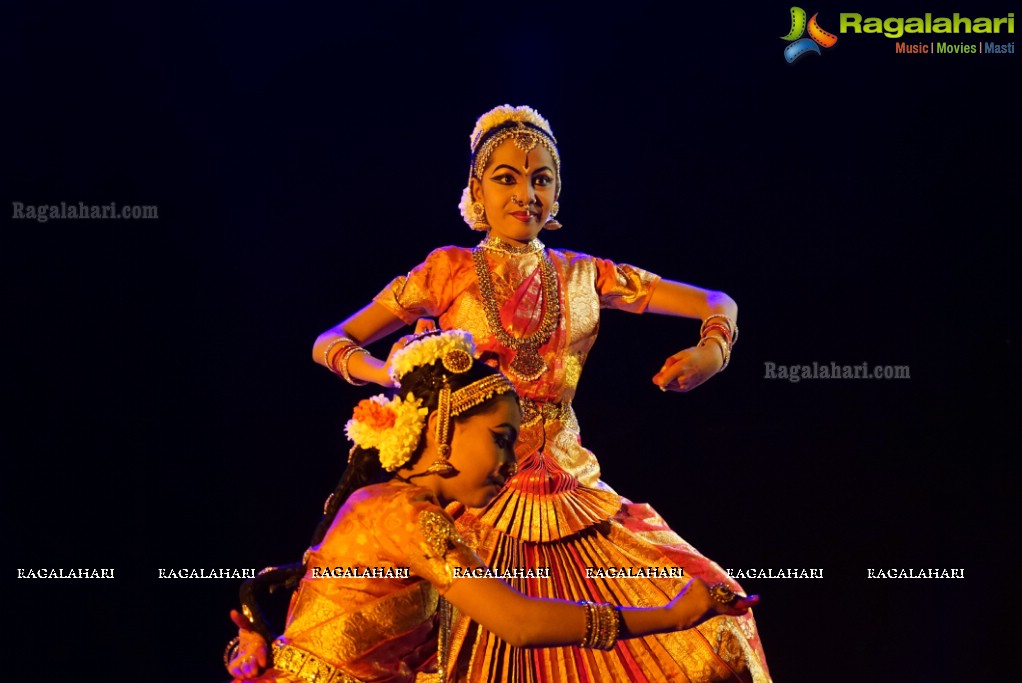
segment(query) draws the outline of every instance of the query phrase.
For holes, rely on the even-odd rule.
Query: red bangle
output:
[[[715,330],[720,332],[729,346],[732,346],[732,337],[730,329],[719,323],[715,323],[704,327],[701,333],[702,338],[708,336],[710,332]]]

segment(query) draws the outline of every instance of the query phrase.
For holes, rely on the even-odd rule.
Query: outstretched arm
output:
[[[393,333],[406,324],[380,304],[373,302],[332,328],[319,335],[313,347],[312,354],[314,361],[334,371],[327,360],[336,361],[336,346],[330,346],[341,338],[346,338],[362,347]],[[347,371],[353,379],[371,382],[388,387],[393,385],[387,373],[389,359],[381,360],[367,353],[354,353],[347,358]],[[416,333],[424,331],[433,327],[432,321],[425,322],[420,320],[416,327]],[[403,345],[404,338],[390,352]]]
[[[586,607],[563,600],[534,598],[523,595],[498,579],[465,577],[454,581],[445,596],[455,607],[511,645],[518,647],[546,647],[579,645],[586,633]],[[758,602],[758,596],[738,598],[728,605],[715,601],[705,583],[699,579],[692,579],[670,603],[662,607],[650,608],[621,607],[623,627],[618,636],[619,640],[691,628],[719,614],[742,615]]]
[[[729,339],[718,329],[710,328],[705,336],[719,340],[700,343],[676,353],[667,359],[661,369],[653,378],[653,383],[665,390],[688,391],[703,383],[724,367],[725,347],[729,348],[734,339]],[[723,292],[703,289],[675,281],[662,280],[657,283],[646,310],[653,313],[705,320],[711,316],[725,316],[736,324],[738,309],[734,300]]]
[[[724,314],[736,320],[738,311],[737,305],[731,297],[721,291],[707,290],[679,282],[661,279],[655,287],[647,307],[648,312],[665,315],[700,319],[704,319],[713,314]]]

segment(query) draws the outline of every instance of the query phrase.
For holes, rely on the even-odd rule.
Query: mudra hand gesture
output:
[[[692,578],[666,607],[676,620],[677,628],[681,630],[694,627],[711,618],[722,615],[737,616],[744,615],[752,607],[759,603],[759,596],[755,595],[745,597],[736,594],[723,583],[708,584],[700,578]]]
[[[685,349],[669,357],[659,371],[653,378],[653,382],[665,391],[672,391],[687,392],[701,385],[722,369],[723,363],[723,358],[716,344],[702,344]]]
[[[257,677],[267,666],[267,644],[263,637],[253,630],[251,622],[236,610],[231,610],[230,618],[238,627],[238,646],[234,656],[224,662],[228,671],[236,680],[244,680]]]

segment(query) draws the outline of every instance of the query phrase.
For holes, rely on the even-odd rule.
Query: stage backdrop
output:
[[[662,394],[649,380],[667,356],[697,341],[698,322],[607,312],[575,403],[585,444],[601,458],[604,479],[625,497],[651,503],[680,534],[763,597],[756,619],[777,681],[956,681],[1018,676],[1008,649],[1019,636],[1011,599],[1019,536],[1008,520],[1019,494],[1011,466],[1018,409],[1017,212],[1020,109],[1014,19],[994,33],[903,33],[931,17],[1009,18],[1009,3],[836,3],[802,8],[824,32],[797,32],[790,5],[480,5],[456,11],[436,5],[327,6],[268,3],[6,4],[1,22],[6,101],[3,265],[8,399],[4,507],[13,547],[6,555],[10,666],[18,679],[225,680],[220,660],[240,579],[166,578],[196,572],[252,570],[298,559],[345,462],[344,420],[370,389],[347,386],[311,360],[312,341],[440,245],[476,243],[455,209],[467,176],[468,136],[478,114],[502,102],[533,105],[551,120],[563,158],[562,232],[542,236],[546,243],[637,265],[670,278],[725,291],[739,302],[741,337],[728,370],[690,394]],[[902,571],[937,570],[936,579],[901,579]],[[30,578],[62,570],[100,578]]]

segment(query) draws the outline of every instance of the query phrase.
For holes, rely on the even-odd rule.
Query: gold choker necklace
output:
[[[539,326],[532,334],[518,339],[503,328],[491,274],[482,249],[488,248],[481,243],[472,253],[487,321],[491,331],[504,346],[516,353],[508,368],[510,373],[519,380],[532,381],[539,378],[548,368],[538,352],[539,347],[548,341],[556,328],[560,317],[559,298],[557,276],[548,253],[543,249],[540,264],[540,283],[543,293],[543,317]],[[542,245],[537,239],[518,249],[532,248],[535,242],[541,251]],[[501,242],[509,249],[516,248]]]
[[[488,235],[478,244],[479,248],[492,250],[514,255],[520,255],[537,253],[543,250],[546,246],[537,238],[532,239],[529,243],[519,246],[512,245],[496,237]]]

